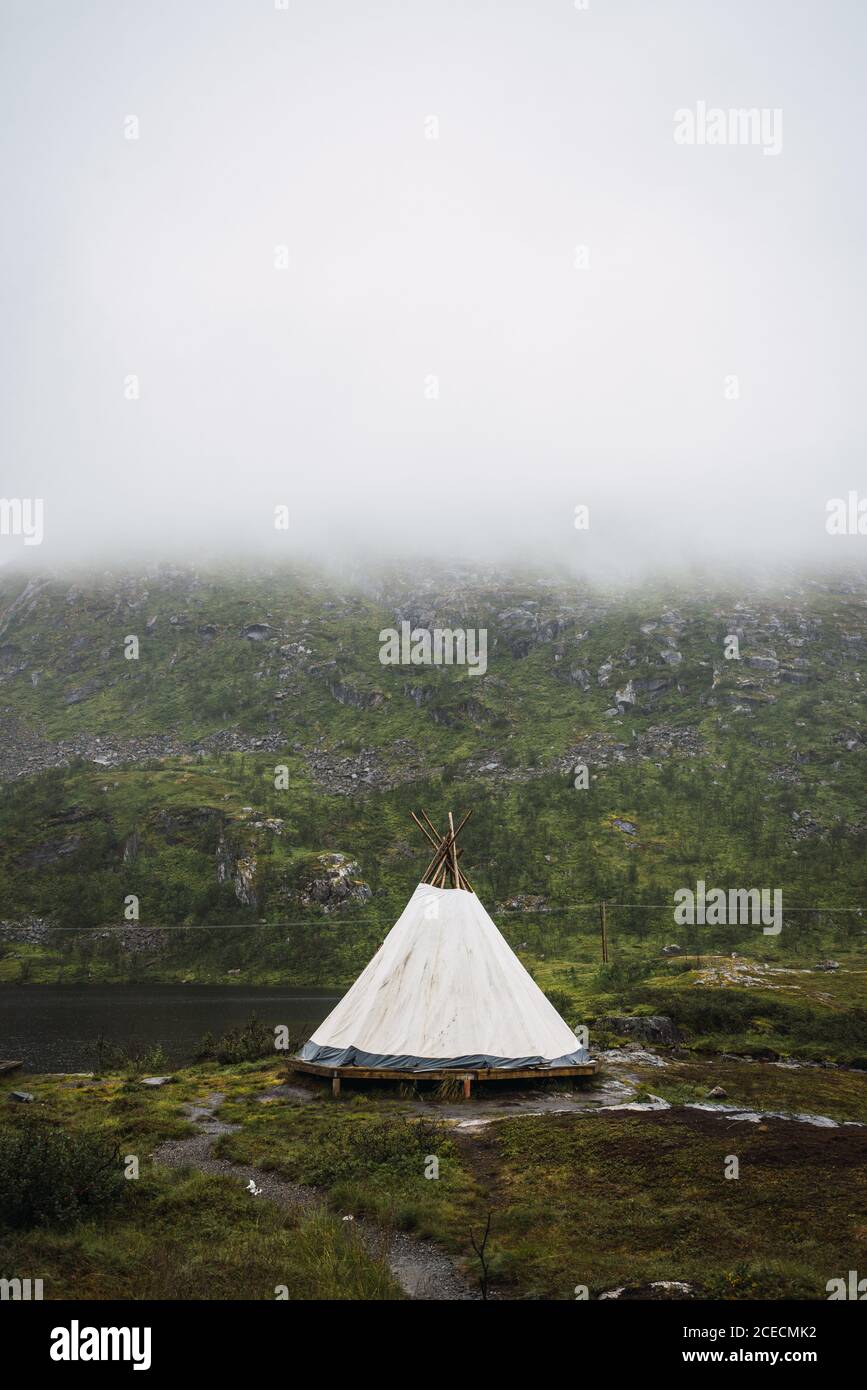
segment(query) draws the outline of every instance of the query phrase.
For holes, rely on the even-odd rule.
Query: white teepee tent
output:
[[[301,1060],[336,1067],[357,1065],[364,1068],[420,1071],[471,1067],[506,1069],[586,1064],[587,1052],[516,957],[468,883],[457,863],[456,833],[450,816],[450,833],[439,841],[434,860],[378,952],[299,1054]],[[456,886],[445,888],[437,884],[448,876]]]

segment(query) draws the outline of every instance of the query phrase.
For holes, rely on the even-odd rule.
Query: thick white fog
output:
[[[864,408],[867,93],[861,72],[867,13],[858,0],[792,6],[791,0],[587,0],[287,0],[75,0],[3,3],[0,148],[3,174],[0,498],[43,500],[42,544],[28,548],[11,512],[0,516],[0,564],[301,552],[338,560],[406,554],[556,561],[619,573],[701,559],[705,564],[862,558],[867,535],[827,535],[827,500],[867,495]],[[575,506],[589,506],[589,529],[575,530]]]

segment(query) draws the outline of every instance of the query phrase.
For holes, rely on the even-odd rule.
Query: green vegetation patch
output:
[[[588,1285],[591,1297],[617,1286],[678,1279],[693,1285],[706,1297],[757,1298],[824,1298],[826,1281],[863,1261],[867,1231],[864,1216],[867,1193],[867,1141],[859,1129],[823,1130],[788,1122],[726,1124],[720,1117],[680,1110],[661,1113],[518,1118],[497,1125],[487,1141],[499,1170],[498,1195],[492,1238],[495,1278],[530,1297],[573,1298],[576,1285]],[[727,1180],[724,1169],[730,1155],[738,1158],[741,1176]]]

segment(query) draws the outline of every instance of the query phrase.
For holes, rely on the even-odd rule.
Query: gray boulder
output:
[[[680,1033],[669,1016],[609,1015],[598,1020],[600,1026],[619,1035],[637,1039],[644,1042],[671,1045],[680,1040]]]

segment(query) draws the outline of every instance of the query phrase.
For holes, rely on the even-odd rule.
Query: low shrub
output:
[[[121,1044],[113,1042],[100,1035],[93,1046],[95,1057],[95,1068],[98,1073],[109,1072],[120,1072],[132,1077],[144,1074],[167,1072],[170,1068],[170,1062],[160,1044],[147,1044],[136,1041]]]
[[[0,1130],[0,1217],[11,1228],[66,1227],[91,1214],[111,1207],[122,1199],[125,1187],[119,1151],[101,1135],[90,1131],[70,1132],[39,1119],[29,1119]]]
[[[274,1055],[275,1039],[273,1031],[253,1013],[244,1024],[229,1030],[217,1040],[210,1033],[205,1036],[196,1055],[197,1060],[210,1060],[225,1064],[236,1064],[248,1061],[255,1061]]]
[[[442,1157],[449,1144],[440,1125],[433,1121],[411,1121],[390,1117],[357,1117],[334,1131],[318,1136],[316,1144],[304,1158],[304,1180],[318,1186],[327,1186],[373,1175],[378,1170],[387,1170],[390,1175],[416,1177],[422,1173],[425,1160],[431,1153]]]
[[[547,998],[560,1015],[565,1017],[572,1009],[573,1005],[571,997],[566,991],[555,988],[551,988],[544,991]]]

